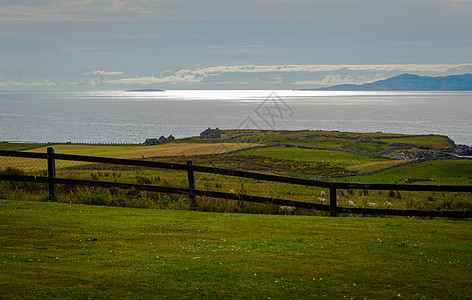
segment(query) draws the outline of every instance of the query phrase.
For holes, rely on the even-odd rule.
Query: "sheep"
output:
[[[324,198],[320,197],[318,197],[318,201],[322,203],[326,203],[328,201]]]
[[[325,190],[324,192],[323,189],[320,193],[320,197],[323,198],[327,197],[326,196]]]
[[[348,206],[354,206],[354,202],[351,200],[347,200],[347,202],[346,202]]]
[[[387,201],[385,201],[384,204],[385,207],[393,207],[393,204],[391,202]]]
[[[369,202],[367,203],[369,207],[378,207],[378,204],[373,202]]]
[[[279,212],[284,214],[288,214],[293,213],[296,209],[296,207],[290,206],[280,206],[279,208]]]

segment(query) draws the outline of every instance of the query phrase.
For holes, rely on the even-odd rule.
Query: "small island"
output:
[[[136,89],[132,90],[127,90],[127,92],[165,92],[165,90],[161,89]]]

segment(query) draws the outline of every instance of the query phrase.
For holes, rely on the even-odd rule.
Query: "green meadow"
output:
[[[196,137],[160,145],[99,145],[65,144],[51,145],[57,153],[143,159],[177,163],[185,163],[190,160],[195,164],[330,181],[375,183],[471,185],[472,161],[464,159],[420,160],[404,160],[381,156],[376,153],[396,144],[406,144],[434,149],[449,149],[453,143],[448,137],[435,135],[415,136],[394,134],[305,131],[229,130],[226,140],[204,141]],[[339,190],[339,206],[345,206],[348,200],[361,207],[366,207],[373,202],[384,208],[440,210],[472,210],[472,193],[453,193]],[[57,177],[65,178],[146,184],[188,188],[187,172],[56,160]],[[210,174],[195,173],[196,189],[236,193],[316,203],[320,202],[323,189]],[[189,208],[188,197],[173,195],[157,195],[153,193],[117,190],[97,189],[58,185],[58,198],[60,202],[120,206],[162,208]],[[217,199],[197,198],[198,209],[204,211],[265,213],[269,214],[286,213],[269,204],[255,204]],[[47,185],[0,182],[0,198],[16,199],[47,200]],[[45,175],[46,164],[45,160],[0,157],[0,173],[12,172],[35,175]],[[21,151],[45,152],[47,146],[40,144],[17,144],[1,143],[0,148]],[[306,210],[296,210],[295,214],[325,214]],[[296,145],[313,146],[318,148],[297,148]],[[264,148],[253,149],[254,146],[268,146]],[[354,150],[359,152],[347,152],[343,150]],[[236,150],[240,152],[224,154]]]
[[[327,213],[304,209],[286,210],[271,204],[196,197],[197,211],[190,211],[190,202],[187,196],[126,190],[57,185],[57,202],[48,202],[48,186],[44,184],[2,181],[0,185],[0,299],[37,298],[86,299],[101,298],[227,298],[284,299],[290,298],[331,299],[377,299],[410,298],[467,299],[472,297],[472,246],[471,224],[468,220],[386,217],[327,217]],[[399,143],[430,149],[450,149],[453,141],[443,136],[415,136],[374,133],[303,131],[228,130],[228,139],[212,142],[195,137],[162,145],[87,145],[61,144],[57,145],[0,143],[0,150],[43,152],[51,145],[57,153],[141,159],[167,162],[186,163],[189,159],[195,164],[330,181],[347,182],[452,185],[472,185],[472,159],[403,160],[379,155]],[[338,190],[339,206],[346,206],[348,199],[361,208],[374,201],[381,208],[436,210],[472,210],[472,193],[353,190]],[[156,185],[188,188],[187,172],[179,171],[56,160],[56,177]],[[317,203],[328,191],[317,188],[195,172],[196,189],[201,189]],[[46,164],[43,160],[0,157],[0,174],[46,176]],[[316,148],[296,148],[297,144]],[[254,150],[253,146],[268,146]]]
[[[0,200],[0,262],[2,266],[0,285],[0,299],[34,298],[91,299],[100,298],[242,298],[273,299],[302,298],[319,299],[391,299],[395,298],[432,299],[466,299],[472,297],[471,271],[472,255],[471,223],[467,221],[413,219],[399,218],[333,218],[310,216],[284,216],[125,208],[11,200]]]

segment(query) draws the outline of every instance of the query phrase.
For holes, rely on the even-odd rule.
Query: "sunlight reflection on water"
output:
[[[195,136],[209,126],[236,130],[246,119],[251,118],[254,128],[298,130],[302,129],[327,130],[421,134],[446,134],[457,143],[472,145],[472,92],[335,92],[282,90],[278,91],[257,90],[172,90],[153,92],[105,91],[85,92],[0,92],[0,140],[14,141],[95,142],[115,142],[140,143],[147,139],[171,134],[177,137]],[[271,94],[294,113],[267,121],[261,119],[268,108],[274,107],[275,103],[266,100]]]

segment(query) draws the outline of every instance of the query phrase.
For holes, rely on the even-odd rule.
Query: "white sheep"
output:
[[[296,207],[290,206],[280,206],[279,209],[280,212],[285,214],[292,213],[295,211]]]
[[[378,204],[374,202],[369,202],[367,203],[369,207],[378,207]]]
[[[318,197],[318,201],[321,203],[325,203],[328,201],[326,199],[322,197]]]
[[[325,191],[321,191],[320,193],[320,197],[323,198],[327,197],[326,196],[326,195]]]
[[[393,207],[393,204],[391,202],[387,201],[385,201],[384,204],[385,207]]]
[[[347,200],[347,202],[346,202],[348,206],[354,206],[354,202],[351,200]]]

